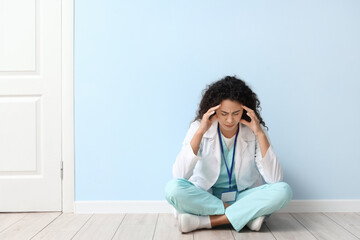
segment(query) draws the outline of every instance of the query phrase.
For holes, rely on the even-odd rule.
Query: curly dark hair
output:
[[[197,115],[194,121],[202,119],[203,115],[207,112],[209,108],[213,107],[219,104],[224,100],[228,99],[234,101],[236,101],[254,110],[259,121],[262,125],[268,129],[260,114],[261,109],[259,100],[257,96],[246,84],[243,80],[236,78],[236,76],[227,76],[215,82],[214,82],[209,85],[203,90],[202,95],[202,99],[200,103],[197,111]]]

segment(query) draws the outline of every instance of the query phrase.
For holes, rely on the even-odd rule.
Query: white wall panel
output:
[[[36,71],[36,13],[40,11],[36,11],[36,0],[0,0],[0,71],[5,71],[9,72],[14,71]]]
[[[0,168],[0,175],[36,174],[40,166],[39,157],[37,146],[40,146],[38,137],[42,134],[39,133],[40,109],[39,110],[40,97],[21,97],[16,96],[12,97],[0,97],[0,112],[2,117],[0,119],[0,143],[1,149],[0,154],[0,158],[6,161],[1,161]]]

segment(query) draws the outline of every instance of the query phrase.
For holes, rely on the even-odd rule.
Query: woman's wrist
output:
[[[265,134],[263,130],[262,129],[260,130],[259,131],[254,133],[258,138],[262,136],[265,136]]]
[[[198,129],[196,133],[194,135],[190,143],[191,146],[195,155],[198,155],[199,147],[200,149],[200,144],[202,140],[203,134],[201,131],[201,130]]]
[[[200,129],[198,129],[196,133],[194,134],[203,136],[204,135],[206,131],[204,131]]]

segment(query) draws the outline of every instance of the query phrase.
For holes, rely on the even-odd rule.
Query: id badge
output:
[[[234,202],[236,200],[237,194],[238,193],[237,190],[228,190],[230,191],[225,191],[221,193],[221,200],[228,203],[229,202]]]

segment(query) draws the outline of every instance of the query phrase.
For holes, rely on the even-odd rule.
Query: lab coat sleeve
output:
[[[200,125],[200,123],[196,121],[191,124],[191,125],[189,129],[183,142],[181,151],[179,153],[176,158],[175,162],[173,166],[173,177],[176,178],[183,178],[188,179],[192,176],[193,172],[194,169],[197,162],[201,157],[194,154],[193,150],[190,144],[191,141],[194,135],[198,129]],[[201,147],[200,145],[200,149],[198,155],[201,151]]]
[[[257,137],[256,140],[255,161],[259,171],[266,183],[273,183],[282,181],[283,177],[283,171],[281,167],[278,159],[271,144],[266,128],[262,126],[261,126],[270,144],[270,145],[264,157],[262,157],[261,151]]]

